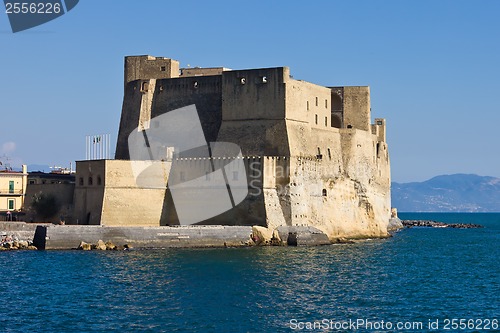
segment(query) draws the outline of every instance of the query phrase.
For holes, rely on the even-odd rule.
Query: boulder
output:
[[[133,249],[133,246],[130,244],[126,244],[123,246],[124,250],[129,250]]]
[[[19,247],[20,249],[24,249],[28,248],[29,244],[29,242],[27,241],[19,241]]]
[[[336,243],[343,244],[355,244],[355,242],[356,241],[352,240],[342,237],[338,238],[336,238],[335,241]]]
[[[95,244],[94,248],[97,250],[105,251],[107,248],[106,244],[101,240],[97,240],[99,241]]]
[[[87,243],[82,241],[79,246],[78,249],[78,250],[82,250],[87,251],[91,250],[92,248],[91,244]]]
[[[252,238],[256,245],[270,245],[273,237],[273,230],[265,227],[259,226],[252,226]]]
[[[286,243],[282,241],[278,231],[276,228],[274,231],[273,229],[273,235],[271,240],[271,244],[275,246],[281,246],[286,245]]]
[[[390,232],[394,232],[404,228],[404,225],[403,225],[401,220],[397,217],[392,217],[394,218],[390,218],[387,228],[387,231]]]
[[[27,248],[27,250],[38,250],[36,246],[32,245],[29,245]]]
[[[110,241],[108,241],[105,243],[106,249],[107,250],[116,250],[118,249],[116,245]]]

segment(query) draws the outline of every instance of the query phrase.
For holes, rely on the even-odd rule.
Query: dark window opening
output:
[[[309,101],[307,101],[307,111],[309,111]]]
[[[331,161],[331,153],[330,148],[327,149],[328,153],[328,156]]]
[[[84,182],[83,177],[80,177],[79,180],[79,185],[82,186],[84,185]]]
[[[147,92],[149,89],[149,83],[147,82],[142,82],[141,87],[141,92]]]
[[[166,66],[161,66],[160,69],[162,71],[166,71]]]
[[[97,179],[97,185],[101,185],[102,184],[102,180],[100,176],[98,176]]]
[[[325,117],[325,127],[329,126],[328,125],[328,119],[329,118]]]
[[[318,124],[318,116],[316,113],[315,118],[315,124]]]
[[[351,129],[352,127],[352,125],[347,125],[347,128]]]
[[[328,190],[324,189],[322,191],[322,196],[326,197],[327,195],[327,191]]]
[[[318,98],[317,96],[315,100],[316,102],[316,106],[318,106]]]
[[[317,157],[316,155],[317,159],[322,159],[322,156],[320,148],[318,146],[317,151]]]
[[[89,187],[91,185],[93,185],[93,179],[94,178],[90,177],[88,179],[88,183]]]

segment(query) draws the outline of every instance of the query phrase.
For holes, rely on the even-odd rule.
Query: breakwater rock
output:
[[[483,228],[483,226],[481,225],[476,224],[456,223],[448,223],[440,222],[429,220],[403,220],[401,221],[403,225],[404,226],[409,228],[414,227],[422,227],[445,228],[468,229],[475,228]]]
[[[113,243],[114,242],[109,241],[105,242],[101,240],[99,240],[95,243],[87,243],[82,241],[78,247],[77,249],[86,251],[95,250],[105,251],[108,250],[130,250],[133,248],[130,244],[118,245],[118,246]]]
[[[15,250],[37,250],[37,248],[33,245],[31,241],[23,240],[19,240],[16,236],[12,235],[2,235],[0,242],[0,251]]]
[[[404,226],[401,220],[396,216],[397,217],[392,217],[389,221],[389,223],[387,229],[389,233],[392,233],[400,230],[404,228]]]

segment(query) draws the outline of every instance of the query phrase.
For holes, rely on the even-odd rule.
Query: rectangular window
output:
[[[14,181],[9,181],[9,192],[10,194],[14,193]]]
[[[166,71],[166,66],[161,66],[160,69],[162,71]]]
[[[15,208],[15,199],[8,199],[8,210],[14,210]]]
[[[307,101],[307,111],[309,111],[309,101]]]
[[[329,118],[325,117],[325,127],[329,126],[328,125],[328,119]]]
[[[318,106],[318,97],[316,97],[316,106]]]
[[[325,99],[325,108],[328,108],[328,101],[329,100]]]
[[[315,118],[315,123],[317,126],[318,122],[318,116],[316,113]]]

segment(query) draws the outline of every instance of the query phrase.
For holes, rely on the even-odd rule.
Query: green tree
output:
[[[57,199],[53,194],[47,194],[40,192],[33,196],[33,200],[31,206],[35,211],[38,216],[42,218],[48,218],[54,216],[60,209],[60,204]]]

